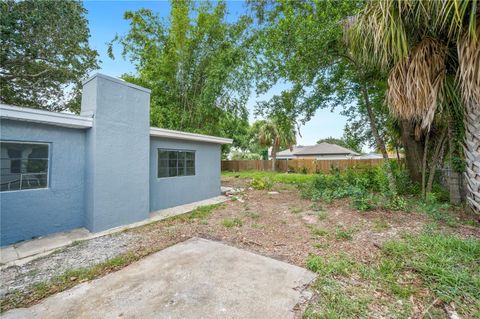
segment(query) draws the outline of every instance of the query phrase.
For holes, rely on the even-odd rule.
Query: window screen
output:
[[[0,144],[0,191],[9,191],[30,189],[43,188],[48,187],[48,172],[49,144],[11,142],[1,141]]]
[[[195,175],[195,151],[162,149],[158,149],[158,172],[157,176],[160,177],[188,176]]]

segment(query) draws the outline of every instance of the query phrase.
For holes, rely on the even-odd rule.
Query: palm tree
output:
[[[448,104],[457,101],[463,105],[465,124],[465,136],[464,151],[467,166],[465,175],[467,180],[468,191],[467,200],[474,211],[480,214],[480,32],[480,7],[476,0],[440,0],[436,1],[424,0],[382,0],[369,2],[365,8],[356,18],[349,34],[352,49],[364,62],[379,65],[390,72],[388,80],[387,102],[391,112],[400,120],[414,122],[416,126],[417,134],[425,134],[429,132],[434,119]],[[447,81],[449,77],[457,79],[453,86]]]
[[[275,171],[276,154],[279,150],[281,146],[289,148],[296,144],[296,132],[294,124],[290,121],[286,120],[282,120],[275,118],[264,120],[257,122],[258,134],[257,134],[260,145],[268,147],[271,147],[272,171]]]

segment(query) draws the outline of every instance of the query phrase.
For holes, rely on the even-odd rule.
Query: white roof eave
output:
[[[73,114],[69,114],[47,111],[29,108],[0,104],[0,118],[3,119],[31,122],[66,127],[84,129],[93,127],[93,119],[90,117],[81,116]]]
[[[150,137],[160,137],[174,139],[193,141],[212,143],[221,144],[232,144],[233,140],[228,138],[219,137],[194,133],[178,131],[166,129],[151,127],[150,130]]]

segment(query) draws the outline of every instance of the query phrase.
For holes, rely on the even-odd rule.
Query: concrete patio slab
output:
[[[76,241],[81,241],[112,234],[175,216],[187,213],[201,206],[216,204],[229,200],[227,196],[218,196],[212,198],[187,204],[165,209],[150,213],[150,218],[139,222],[110,229],[96,233],[90,233],[87,229],[83,228],[74,229],[66,232],[57,233],[18,243],[0,248],[0,260],[1,268],[8,267],[14,265],[22,265],[32,260],[49,254],[57,249],[71,244]]]
[[[221,243],[197,238],[193,238],[185,242],[173,246],[145,258],[121,270],[91,282],[81,284],[71,289],[50,297],[38,304],[26,309],[14,309],[3,314],[3,319],[25,318],[193,318],[294,318],[294,306],[308,298],[310,294],[305,287],[315,278],[315,274],[305,269],[229,246]]]

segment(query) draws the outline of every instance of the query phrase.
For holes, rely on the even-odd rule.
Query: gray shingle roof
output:
[[[292,153],[289,149],[279,152],[277,155],[285,156],[290,155],[300,156],[303,155],[360,155],[353,151],[343,147],[334,144],[324,143],[315,145],[299,147],[295,147]]]

